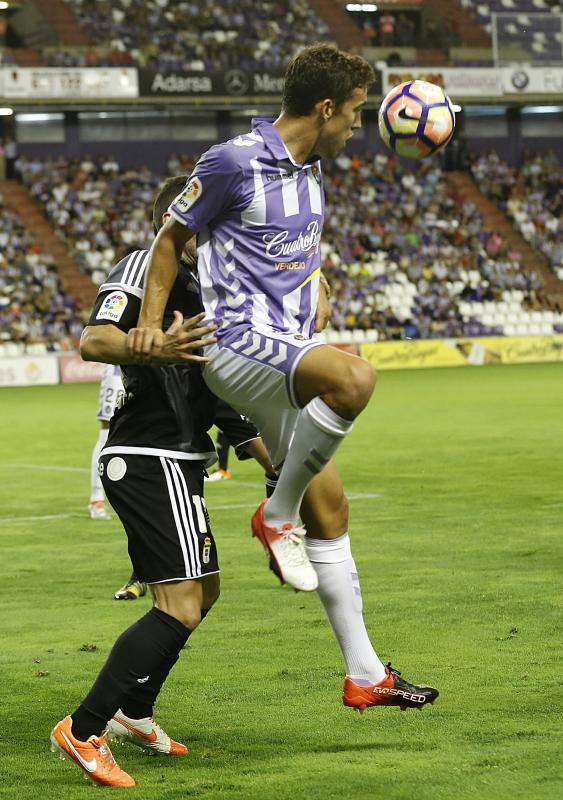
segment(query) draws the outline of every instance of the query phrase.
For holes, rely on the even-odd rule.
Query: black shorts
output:
[[[215,426],[224,433],[232,447],[233,447],[239,460],[245,460],[252,457],[244,451],[249,442],[259,437],[259,433],[252,423],[247,419],[239,414],[236,410],[219,398],[217,398],[214,422]]]
[[[99,460],[100,475],[106,496],[122,522],[128,537],[128,550],[135,573],[142,582],[155,583],[198,578],[219,571],[217,553],[203,494],[203,467],[200,461],[134,454],[102,454]]]

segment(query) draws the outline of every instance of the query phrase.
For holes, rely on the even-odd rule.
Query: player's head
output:
[[[361,127],[361,110],[367,99],[367,89],[375,78],[374,70],[366,60],[359,56],[341,51],[331,45],[315,44],[302,50],[289,64],[286,70],[281,112],[291,117],[312,117],[319,129],[319,134],[314,151],[320,156],[333,157],[339,153],[355,130]]]
[[[157,192],[153,203],[152,218],[155,235],[158,232],[169,216],[168,209],[171,204],[184,188],[190,176],[175,176],[166,179]]]
[[[154,231],[156,235],[160,229],[165,223],[170,216],[168,209],[171,204],[184,189],[189,179],[189,175],[175,176],[166,179],[159,189],[154,199],[152,216]],[[188,263],[194,271],[197,266],[197,256],[194,237],[185,244],[182,259]]]

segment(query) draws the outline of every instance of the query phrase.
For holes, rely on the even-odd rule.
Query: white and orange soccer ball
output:
[[[452,138],[455,128],[455,113],[461,109],[453,104],[440,86],[421,80],[413,80],[396,85],[384,98],[379,111],[379,129],[382,139],[389,148],[401,156],[413,159],[420,159],[434,154],[445,147]]]

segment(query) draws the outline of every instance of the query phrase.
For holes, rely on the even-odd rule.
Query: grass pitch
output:
[[[159,699],[158,717],[167,730],[192,748],[186,760],[149,757],[132,748],[117,748],[119,763],[139,781],[136,790],[112,790],[112,797],[199,798],[218,800],[368,800],[428,800],[562,797],[561,750],[561,551],[563,496],[562,416],[563,373],[560,365],[382,372],[374,399],[339,452],[338,460],[351,501],[351,534],[363,589],[365,615],[376,649],[414,681],[434,683],[442,693],[436,705],[423,711],[371,710],[361,716],[339,704],[343,673],[340,655],[316,598],[280,589],[266,568],[261,548],[249,537],[249,516],[262,497],[260,472],[254,465],[233,463],[234,481],[208,486],[207,497],[221,558],[223,592],[220,602],[190,642]],[[77,707],[118,634],[148,608],[147,600],[117,604],[111,597],[130,571],[120,522],[91,522],[87,517],[90,453],[96,434],[96,385],[2,390],[0,539],[2,553],[0,795],[21,800],[81,799],[93,791],[74,767],[49,754],[48,735],[54,722]]]

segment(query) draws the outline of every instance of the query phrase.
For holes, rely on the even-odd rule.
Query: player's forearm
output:
[[[166,225],[159,233],[151,249],[145,277],[145,290],[137,327],[146,327],[161,328],[163,319],[164,311],[172,286],[177,275],[178,265],[182,250],[182,245],[176,242],[172,236],[165,230]]]
[[[130,354],[127,347],[127,334],[122,331],[114,325],[109,324],[105,325],[91,325],[86,327],[82,334],[80,342],[80,353],[83,360],[120,365],[124,364],[135,363],[135,359]]]

